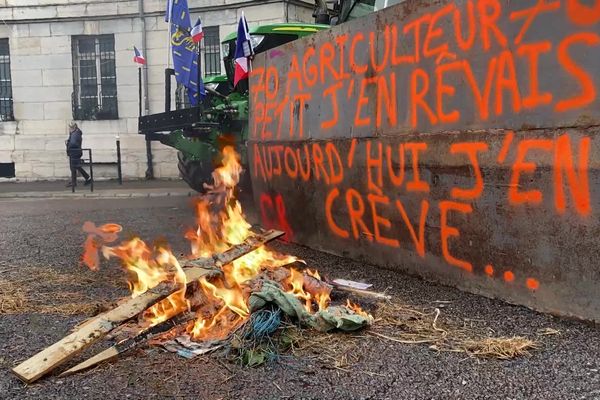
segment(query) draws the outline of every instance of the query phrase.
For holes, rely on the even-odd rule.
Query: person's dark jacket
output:
[[[72,160],[77,160],[81,158],[83,154],[81,148],[82,150],[82,131],[77,127],[73,132],[71,132],[67,141],[67,153]]]

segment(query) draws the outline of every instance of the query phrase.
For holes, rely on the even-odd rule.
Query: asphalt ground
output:
[[[182,188],[189,188],[183,180],[179,179],[164,179],[142,180],[138,179],[134,180],[123,180],[121,184],[116,180],[102,180],[94,182],[95,190],[128,189],[149,189]],[[43,181],[21,182],[12,181],[0,182],[0,193],[7,192],[43,192],[58,191],[71,192],[71,188],[66,186],[69,180],[55,180],[53,181]],[[83,178],[78,177],[76,192],[90,192],[90,186],[83,185]]]
[[[107,180],[94,182],[94,185],[85,185],[79,181],[74,191],[69,187],[65,187],[66,181],[5,182],[0,182],[0,198],[71,198],[89,198],[142,197],[181,196],[190,196],[196,193],[181,179],[170,180],[160,179],[153,180],[126,180],[120,183],[116,180]]]
[[[371,330],[396,339],[411,330],[410,318],[385,329],[378,327],[379,322],[369,329],[350,335],[334,332],[311,351],[311,332],[306,332],[308,347],[301,351],[283,354],[277,359],[253,368],[211,355],[188,360],[154,347],[144,347],[127,353],[124,357],[85,372],[61,378],[51,374],[30,385],[23,384],[9,369],[65,336],[74,326],[99,310],[102,304],[111,303],[128,294],[123,274],[116,263],[106,263],[95,273],[78,264],[85,236],[80,228],[87,219],[96,223],[117,222],[124,226],[124,235],[137,234],[149,241],[163,237],[171,243],[176,254],[188,251],[183,232],[195,222],[189,198],[181,197],[140,199],[4,199],[0,200],[0,279],[3,302],[0,307],[0,399],[360,399],[600,399],[600,329],[581,322],[565,320],[406,276],[301,247],[278,242],[272,247],[298,256],[326,276],[369,282],[379,291],[385,291],[407,309],[429,313],[437,308],[440,312],[435,326],[451,335],[455,328],[462,327],[481,335],[492,337],[521,335],[539,344],[530,354],[507,360],[477,357],[462,351],[442,351],[430,348],[431,343],[405,344],[369,334]]]

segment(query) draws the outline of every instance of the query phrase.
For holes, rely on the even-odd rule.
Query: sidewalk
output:
[[[124,198],[141,197],[192,196],[196,194],[183,180],[145,180],[123,181],[122,186],[115,180],[94,182],[94,192],[91,191],[91,185],[84,186],[83,181],[79,181],[74,193],[66,185],[67,181],[14,182],[0,182],[0,199],[15,198]]]

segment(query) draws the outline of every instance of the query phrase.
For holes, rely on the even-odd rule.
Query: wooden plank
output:
[[[109,311],[94,318],[75,331],[49,347],[41,351],[12,369],[13,373],[25,382],[32,383],[49,372],[78,354],[119,325],[142,312],[153,304],[163,299],[178,289],[178,286],[171,283],[163,282],[155,287]],[[272,230],[260,235],[250,237],[246,241],[212,257],[187,261],[182,264],[191,266],[184,269],[186,276],[187,282],[192,282],[214,271],[207,268],[220,267],[260,247],[264,244],[281,236],[285,233]]]
[[[178,289],[178,286],[163,282],[155,287],[111,310],[91,320],[69,335],[20,364],[12,370],[20,379],[28,383],[33,382],[53,369],[64,363],[101,338],[107,333],[127,320],[139,314],[155,303],[165,298]],[[195,267],[186,270],[186,276],[194,280],[213,272],[207,269]]]
[[[129,338],[123,340],[111,347],[65,371],[59,375],[61,377],[69,375],[92,367],[100,363],[114,358],[134,348],[152,338],[174,328],[180,324],[186,322],[195,318],[193,314],[185,313],[186,314],[176,316],[173,320],[168,320],[151,327],[144,329],[135,335]]]
[[[386,300],[390,300],[392,297],[383,293],[374,292],[372,291],[354,288],[348,286],[342,285],[336,283],[332,283],[333,288],[342,291],[350,293],[356,295],[360,296]]]

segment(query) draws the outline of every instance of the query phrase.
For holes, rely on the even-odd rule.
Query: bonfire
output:
[[[375,318],[349,299],[349,294],[379,300],[390,300],[391,296],[365,290],[369,285],[339,279],[331,281],[324,279],[316,269],[308,268],[305,261],[270,249],[265,244],[285,234],[279,231],[255,231],[247,220],[235,195],[242,170],[238,156],[232,147],[224,147],[222,165],[213,172],[213,184],[206,186],[206,193],[195,199],[196,227],[185,233],[184,237],[190,244],[189,255],[177,258],[165,241],[149,245],[138,236],[115,245],[123,229],[119,224],[109,223],[98,226],[88,220],[82,228],[87,233],[81,262],[94,271],[99,270],[101,258],[119,260],[128,277],[130,296],[122,300],[118,306],[83,322],[64,338],[24,361],[11,370],[24,382],[31,383],[53,370],[107,335],[118,341],[115,345],[63,372],[61,376],[83,370],[115,357],[143,343],[155,345],[189,358],[221,349],[252,366],[264,362],[264,353],[256,353],[266,342],[268,350],[278,351],[274,338],[279,333],[280,344],[299,336],[310,346],[315,346],[328,358],[336,358],[331,355],[332,340],[329,331],[355,331],[373,325]],[[439,325],[440,308],[428,313],[395,302],[384,304],[378,311],[378,326],[367,331],[369,337],[405,344],[426,344],[434,351],[464,352],[472,356],[506,359],[529,354],[527,350],[538,347],[536,342],[524,337],[494,338],[471,333],[463,326]],[[325,336],[312,340],[301,333],[305,327]],[[291,324],[295,328],[288,336],[281,334]],[[381,332],[382,328],[394,332],[396,336]],[[333,302],[334,295],[344,293]],[[340,341],[350,342],[355,336]],[[336,359],[334,368],[340,364]]]
[[[187,281],[182,260],[175,256],[166,242],[150,246],[138,236],[113,246],[123,228],[119,224],[110,223],[97,227],[93,222],[85,222],[83,229],[88,235],[84,245],[83,263],[93,270],[98,270],[101,256],[106,259],[117,258],[128,275],[129,288],[133,299],[165,282],[175,285],[177,290],[142,313],[136,329],[147,330],[177,316],[193,314],[193,318],[171,329],[153,342],[174,344],[174,336],[184,337],[186,343],[192,342],[221,343],[234,337],[234,333],[242,330],[256,337],[257,331],[268,327],[268,333],[272,333],[283,316],[296,321],[302,325],[322,331],[335,329],[355,330],[371,324],[374,318],[348,299],[344,304],[331,305],[332,284],[324,281],[316,269],[307,268],[305,262],[294,256],[277,252],[263,245],[229,263],[219,266],[217,273],[204,276],[193,282]],[[241,204],[235,195],[242,170],[238,154],[230,147],[224,147],[222,155],[223,164],[212,173],[213,183],[205,186],[206,192],[194,200],[197,227],[186,232],[184,236],[190,245],[190,251],[184,260],[210,259],[246,241],[257,234],[245,217]]]

